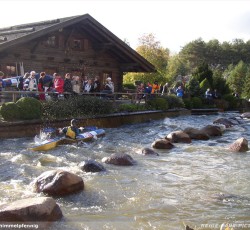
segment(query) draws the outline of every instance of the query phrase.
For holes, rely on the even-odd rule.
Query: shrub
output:
[[[16,103],[17,105],[20,109],[20,118],[25,120],[34,119],[40,119],[42,114],[42,109],[41,102],[38,100],[34,98],[30,97],[22,97],[24,98],[20,98]]]
[[[18,105],[16,103],[12,102],[7,102],[5,103],[0,107],[0,111],[1,115],[2,116],[4,120],[8,121],[12,121],[20,119],[21,115],[20,113],[20,109]]]
[[[221,98],[225,100],[229,103],[228,108],[229,109],[238,109],[241,105],[241,99],[237,98],[230,94],[227,94],[225,95]]]
[[[191,98],[184,98],[183,101],[186,109],[192,109],[193,107]]]
[[[185,105],[182,98],[180,98],[175,95],[168,95],[161,98],[165,98],[167,100],[168,106],[169,109],[180,108],[184,108],[185,106]]]
[[[123,84],[123,89],[136,89],[136,85],[135,85],[131,83],[126,83],[128,84]]]
[[[202,103],[203,105],[201,98],[197,97],[195,97],[191,98],[192,109],[193,108],[202,108]]]
[[[214,100],[215,105],[218,109],[223,110],[223,111],[228,109],[229,107],[229,102],[224,99],[218,99]]]
[[[118,111],[121,112],[132,112],[137,111],[137,109],[136,104],[121,104],[120,106],[119,104]]]
[[[92,96],[78,96],[76,97],[72,97],[66,100],[49,101],[43,104],[43,118],[52,120],[54,119],[63,118],[86,117],[87,117],[104,114],[108,114],[112,112],[113,112],[113,106],[111,101],[102,99]]]
[[[157,110],[161,110],[165,111],[169,108],[168,104],[168,100],[167,102],[166,98],[160,97],[155,97],[157,98],[152,98],[146,101],[146,108],[154,110],[154,109]]]
[[[142,104],[120,104],[118,108],[118,112],[130,112],[143,111],[147,108],[144,107],[146,106]]]

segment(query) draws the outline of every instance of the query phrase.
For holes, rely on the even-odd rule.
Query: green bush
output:
[[[193,107],[192,101],[191,98],[184,98],[183,101],[186,109],[192,109]]]
[[[117,113],[118,112],[131,112],[142,111],[146,110],[145,105],[141,104],[122,104],[120,105],[119,105]]]
[[[192,108],[197,109],[198,108],[202,108],[202,103],[203,105],[201,98],[197,97],[195,97],[191,98],[191,100]]]
[[[241,104],[241,99],[237,98],[230,94],[225,94],[227,95],[222,96],[222,99],[226,100],[229,104],[228,107],[228,109],[236,109],[240,108]]]
[[[99,97],[89,96],[78,96],[76,97],[72,97],[66,100],[49,101],[45,103],[41,104],[43,105],[43,119],[47,119],[52,120],[60,118],[66,118],[83,117],[87,117],[105,114],[109,114],[113,112],[113,106],[111,101],[98,98]]]
[[[180,108],[184,108],[185,106],[185,105],[182,98],[180,98],[175,95],[168,95],[163,97],[161,97],[167,100],[168,106],[169,109]]]
[[[167,102],[166,98],[160,97],[155,97],[157,98],[152,98],[147,100],[146,103],[146,108],[153,110],[161,110],[165,111],[169,108],[168,104],[168,100]]]
[[[20,98],[16,103],[16,104],[20,109],[20,118],[24,120],[36,119],[40,119],[42,114],[42,106],[40,101],[34,98],[30,97],[22,97],[24,98]]]
[[[136,89],[136,85],[135,85],[131,83],[126,83],[128,84],[123,84],[123,89]]]
[[[8,102],[4,103],[0,108],[0,110],[1,116],[2,116],[4,120],[9,121],[14,121],[20,119],[21,115],[20,109],[18,105],[16,103],[12,102]]]
[[[229,102],[224,99],[216,99],[215,101],[214,99],[215,106],[219,109],[223,111],[228,109],[229,107]]]

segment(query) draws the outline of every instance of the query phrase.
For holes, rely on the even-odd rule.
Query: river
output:
[[[231,153],[227,148],[230,144],[240,137],[248,139],[250,132],[250,123],[246,122],[242,125],[236,126],[225,131],[221,137],[214,137],[207,141],[194,141],[190,144],[177,143],[172,150],[156,150],[160,156],[144,156],[139,154],[144,147],[150,147],[153,141],[170,133],[175,130],[182,130],[187,127],[200,128],[212,123],[216,118],[223,117],[239,116],[235,113],[225,113],[227,114],[192,116],[182,116],[169,118],[137,124],[105,129],[106,135],[98,140],[79,147],[68,145],[60,146],[53,150],[46,152],[33,152],[26,149],[34,144],[33,138],[1,139],[0,194],[0,204],[24,198],[41,196],[42,194],[33,193],[30,184],[37,176],[46,171],[54,169],[62,169],[67,170],[83,177],[85,185],[85,191],[61,198],[55,198],[64,215],[63,219],[51,225],[50,230],[60,230],[67,229],[72,230],[89,229],[93,230],[108,229],[127,230],[134,229],[177,230],[184,229],[184,224],[197,229],[219,229],[222,222],[245,227],[239,229],[250,229],[250,156],[249,151],[245,153]],[[133,166],[118,166],[103,164],[108,171],[101,173],[86,173],[80,170],[78,164],[84,160],[92,158],[100,162],[102,158],[108,156],[113,153],[126,153],[132,156],[137,163]],[[219,194],[232,194],[225,199],[220,199]]]

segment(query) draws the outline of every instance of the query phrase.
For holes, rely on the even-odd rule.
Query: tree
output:
[[[205,61],[206,45],[204,41],[200,38],[198,39],[193,41],[189,43],[185,46],[182,49],[179,54],[181,55],[179,56],[185,60],[190,62],[190,67],[193,68],[194,68],[201,63]]]
[[[247,71],[247,65],[242,61],[240,61],[234,68],[231,72],[227,80],[227,82],[230,88],[233,92],[237,92],[240,96],[243,91],[243,86],[245,82]]]
[[[213,77],[212,79],[213,74],[212,70],[209,67],[207,63],[204,62],[198,66],[195,70],[193,74],[195,77],[196,75],[196,77],[200,84],[204,79],[207,79],[211,87],[212,85],[213,87]]]
[[[166,76],[167,80],[170,84],[175,81],[177,76],[185,76],[189,74],[189,68],[187,67],[187,63],[183,60],[181,59],[179,55],[175,55],[171,57],[170,57],[167,68],[167,74]]]
[[[157,81],[160,83],[165,83],[166,81],[166,76],[167,68],[169,57],[169,49],[163,48],[158,40],[157,42],[156,39],[153,34],[149,34],[141,37],[139,40],[140,45],[136,48],[136,51],[156,67],[157,72],[155,73],[132,73],[125,75],[124,80],[125,78],[127,83],[127,79],[133,80],[133,81],[137,80],[141,80],[145,82],[152,82]]]
[[[200,96],[200,87],[199,82],[196,77],[192,76],[188,83],[187,82],[186,89],[187,91],[191,97],[195,97]]]
[[[220,95],[221,93],[221,95],[230,93],[230,90],[227,84],[226,85],[226,80],[227,79],[223,78],[223,73],[221,69],[215,69],[213,72],[213,91],[215,88]]]
[[[242,93],[242,97],[245,98],[250,99],[250,70],[248,69],[244,82],[243,90]]]

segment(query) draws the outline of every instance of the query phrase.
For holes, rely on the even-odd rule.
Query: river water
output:
[[[165,136],[175,130],[182,130],[187,127],[200,128],[212,123],[216,118],[236,116],[240,114],[228,113],[228,114],[193,116],[182,116],[132,125],[128,125],[117,128],[106,128],[106,136],[80,147],[66,145],[47,152],[33,152],[26,149],[34,144],[33,138],[8,139],[0,140],[1,148],[0,185],[0,204],[24,198],[41,196],[42,194],[33,193],[30,184],[37,176],[46,171],[54,169],[62,169],[67,170],[83,177],[85,185],[85,191],[62,198],[55,198],[62,210],[64,217],[61,221],[55,222],[49,229],[68,229],[72,230],[89,229],[97,230],[106,229],[128,230],[133,229],[164,229],[177,230],[184,229],[184,224],[201,229],[219,229],[222,223],[234,224],[242,229],[250,229],[250,151],[246,153],[231,153],[226,147],[240,137],[248,139],[250,132],[250,123],[246,122],[242,125],[236,126],[224,132],[222,137],[216,137],[206,141],[194,141],[190,144],[176,143],[175,148],[170,150],[157,150],[160,156],[144,156],[139,154],[144,147],[150,147],[154,140]],[[118,166],[103,164],[108,171],[102,173],[86,173],[80,170],[78,164],[84,160],[92,158],[100,162],[102,158],[108,156],[113,153],[126,153],[132,156],[137,163],[133,166]],[[223,200],[219,194],[231,195]]]

